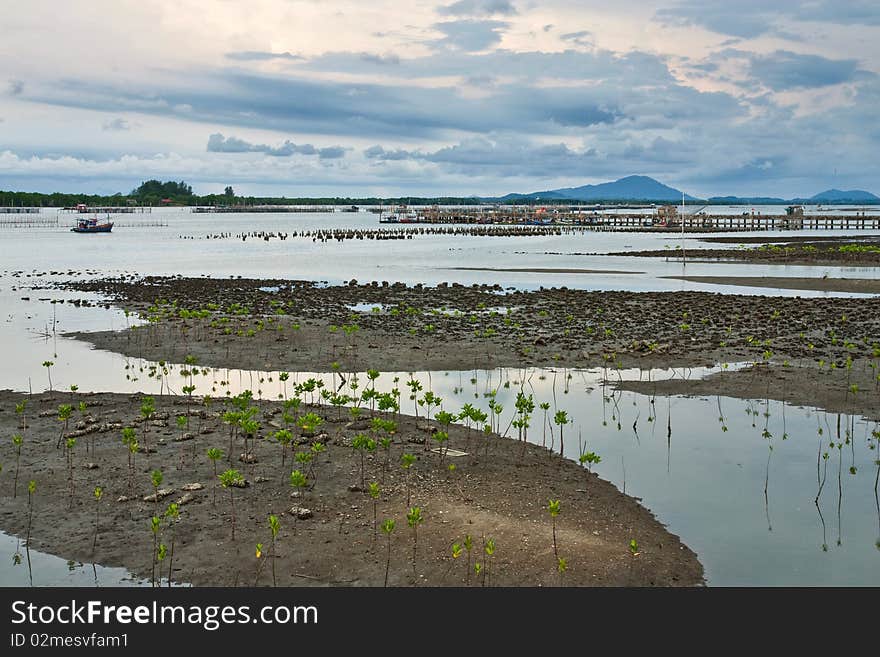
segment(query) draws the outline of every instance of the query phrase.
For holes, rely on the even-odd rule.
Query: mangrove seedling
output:
[[[370,496],[373,502],[373,513],[374,519],[373,524],[374,528],[373,537],[374,542],[377,532],[377,505],[380,494],[380,488],[378,482],[370,482],[368,490]]]
[[[161,522],[159,517],[154,515],[151,519],[152,544],[151,557],[151,582],[153,587],[156,587],[156,566],[159,559],[159,535],[161,527]]]
[[[94,555],[99,532],[99,525],[100,503],[103,496],[103,488],[99,486],[96,486],[93,493],[96,504],[96,512],[95,531],[92,549],[92,555]]]
[[[556,519],[560,512],[560,499],[555,500],[551,499],[548,502],[548,511],[550,514],[552,521],[552,534],[554,555],[559,559],[556,535]]]
[[[281,467],[284,467],[286,459],[286,451],[292,439],[292,435],[290,431],[286,429],[280,429],[275,432],[273,436],[277,442],[281,445]]]
[[[36,480],[30,480],[28,484],[28,520],[25,544],[29,549],[29,539],[32,525],[33,507],[33,500],[36,489]]]
[[[12,436],[12,441],[16,449],[16,462],[14,478],[14,493],[13,498],[17,497],[17,484],[19,473],[20,454],[23,441],[23,437],[19,433]]]
[[[381,526],[383,532],[387,538],[387,553],[385,575],[383,587],[387,587],[391,556],[391,535],[395,528],[395,521],[392,519],[386,519]]]
[[[65,444],[68,466],[69,500],[69,508],[72,508],[75,493],[74,474],[73,475],[74,461],[73,452],[76,445],[77,439],[72,437],[67,439]]]
[[[60,404],[58,411],[58,420],[63,423],[63,425],[56,445],[56,449],[60,448],[61,444],[68,429],[69,420],[73,411],[73,406],[68,404]]]
[[[490,576],[490,566],[496,547],[494,539],[489,537],[484,544],[484,550],[486,557],[483,582],[482,581],[483,586],[491,585]]]
[[[416,555],[417,557],[418,526],[423,522],[423,518],[420,507],[411,507],[407,514],[407,523],[413,530],[413,550],[412,557],[413,575],[416,576]]]
[[[232,534],[232,540],[235,540],[235,514],[233,488],[242,486],[244,482],[243,476],[236,469],[228,469],[219,475],[219,479],[222,486],[229,490],[230,498]]]
[[[158,516],[158,511],[159,493],[158,495],[159,487],[163,480],[163,475],[161,470],[156,469],[151,472],[151,482],[153,486],[154,490],[154,502],[155,512]]]
[[[280,524],[276,515],[269,515],[268,521],[271,537],[269,556],[272,562],[272,571],[273,587],[277,586],[275,559],[275,543],[280,528]]]
[[[224,454],[222,450],[218,448],[209,448],[207,451],[207,456],[211,461],[213,466],[214,482],[212,490],[212,505],[216,507],[216,483],[218,479],[217,470],[217,461],[224,459]]]

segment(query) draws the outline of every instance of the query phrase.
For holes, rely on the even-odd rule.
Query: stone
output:
[[[295,517],[300,520],[305,520],[313,517],[313,512],[309,509],[302,507],[294,506],[289,509],[289,514]]]
[[[177,499],[175,503],[179,506],[183,506],[194,500],[195,498],[191,493],[187,493]]]
[[[181,434],[175,434],[173,438],[172,437],[173,442],[181,442],[193,440],[195,438],[195,434],[191,433],[185,433]]]
[[[205,487],[199,482],[192,483],[186,484],[181,487],[181,490],[186,491],[192,491],[201,490]]]
[[[159,489],[156,493],[149,495],[143,497],[143,501],[148,502],[155,502],[164,498],[170,495],[174,492],[174,489]]]

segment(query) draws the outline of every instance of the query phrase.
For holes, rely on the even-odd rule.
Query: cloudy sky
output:
[[[880,3],[875,0],[602,0],[450,0],[446,1],[236,0],[2,0],[3,37],[0,41],[0,190],[127,192],[147,178],[187,180],[198,193],[218,192],[231,183],[238,193],[317,196],[505,194],[607,181],[637,172],[698,195],[811,195],[829,187],[866,189],[880,193]]]

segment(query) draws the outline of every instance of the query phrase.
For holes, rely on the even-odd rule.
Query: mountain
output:
[[[563,188],[527,194],[509,194],[494,200],[505,201],[536,200],[610,201],[649,201],[680,202],[682,198],[682,192],[661,183],[647,176],[631,175],[612,182],[569,188]],[[698,199],[685,194],[685,199],[693,201]]]
[[[846,202],[861,203],[875,203],[880,202],[880,197],[866,191],[860,190],[852,190],[844,191],[836,189],[831,189],[815,195],[807,199],[798,199],[796,200],[814,203],[842,203]]]
[[[612,182],[576,187],[562,188],[527,194],[513,193],[500,197],[483,199],[484,201],[509,202],[536,201],[579,201],[602,202],[607,201],[680,203],[682,199],[682,192],[647,176],[631,175]],[[807,198],[784,199],[775,197],[714,196],[704,202],[711,204],[747,205],[798,204],[825,204],[844,203],[869,204],[880,203],[880,197],[866,191],[831,189]],[[685,199],[692,202],[702,200],[685,194]]]

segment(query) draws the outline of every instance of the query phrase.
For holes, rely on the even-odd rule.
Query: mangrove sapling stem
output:
[[[13,497],[17,498],[17,485],[19,474],[20,454],[23,441],[23,437],[19,434],[14,434],[12,440],[16,448],[16,463],[14,477],[14,493]]]
[[[96,510],[95,531],[92,548],[92,557],[94,555],[99,534],[100,504],[103,494],[103,488],[97,485],[94,490],[94,496],[96,503]]]
[[[391,534],[393,533],[395,526],[395,521],[392,519],[386,519],[382,525],[382,530],[385,534],[387,538],[387,552],[385,573],[383,586],[387,588],[388,582],[388,577],[390,568],[391,554]]]
[[[175,545],[176,531],[176,524],[179,519],[179,507],[177,503],[171,503],[166,510],[165,516],[168,520],[171,527],[171,545],[169,558],[168,575],[168,587],[172,587],[173,569],[173,561]]]

